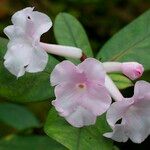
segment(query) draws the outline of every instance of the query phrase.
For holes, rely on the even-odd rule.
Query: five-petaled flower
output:
[[[55,93],[56,99],[52,103],[61,116],[65,117],[66,120],[72,125],[76,127],[80,127],[95,124],[96,118],[98,116],[99,116],[105,112],[106,112],[109,107],[111,103],[111,98],[104,84],[105,84],[105,76],[106,74],[103,68],[101,63],[97,60],[93,58],[89,58],[85,60],[80,64],[76,66],[72,63],[69,61],[64,61],[57,65],[56,66],[53,71],[50,78],[52,86],[56,86],[55,89]]]
[[[82,55],[82,50],[78,48],[67,46],[58,45],[52,44],[48,44],[40,42],[40,38],[42,34],[46,32],[51,28],[52,24],[51,19],[46,15],[42,13],[37,11],[33,11],[34,8],[29,7],[15,13],[12,17],[12,23],[14,24],[9,26],[4,29],[4,33],[9,37],[9,42],[7,46],[8,49],[4,57],[5,61],[4,62],[5,67],[14,75],[18,77],[24,75],[25,71],[28,72],[34,73],[35,72],[43,71],[46,66],[48,59],[48,55],[46,52],[62,56],[66,56],[76,58],[80,58]]]
[[[47,63],[48,59],[48,55],[47,54],[39,44],[40,38],[41,35],[49,30],[52,25],[52,23],[49,17],[42,13],[35,11],[32,10],[34,9],[29,7],[15,13],[12,17],[12,23],[14,24],[9,26],[4,29],[5,34],[9,37],[10,40],[8,44],[8,48],[7,52],[4,57],[5,61],[4,64],[7,69],[13,74],[18,77],[22,76],[25,72],[25,71],[30,72],[37,72],[42,71],[45,67]]]
[[[109,124],[112,127],[113,131],[114,132],[106,133],[103,135],[106,137],[111,138],[119,142],[126,142],[128,139],[129,138],[135,143],[140,143],[144,141],[150,133],[150,87],[150,83],[143,81],[137,81],[135,85],[134,94],[132,98],[125,98],[121,101],[116,102],[111,105],[107,113],[106,117]],[[119,121],[121,118],[121,123],[117,123],[118,119]]]

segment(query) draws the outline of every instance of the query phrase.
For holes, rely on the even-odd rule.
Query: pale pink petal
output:
[[[143,98],[138,99],[140,100],[136,100],[134,106],[138,108],[140,113],[148,111],[146,112],[150,113],[150,92],[148,93],[146,93],[143,97]]]
[[[38,39],[42,34],[46,32],[51,28],[52,24],[52,22],[50,18],[45,14],[37,11],[33,11],[30,16],[30,19],[28,19],[27,26],[28,32],[34,35],[32,36],[36,39]]]
[[[135,85],[134,92],[134,96],[136,100],[137,98],[137,100],[141,98],[143,98],[146,93],[150,93],[150,83],[149,83],[145,81],[144,81],[140,80],[142,81],[137,81]]]
[[[81,100],[81,105],[89,110],[95,115],[100,115],[107,111],[110,106],[111,102],[111,98],[108,93],[108,92],[105,87],[104,87],[100,85],[95,84],[97,83],[92,83],[92,86],[91,84],[89,88],[88,86],[86,93]]]
[[[7,35],[10,40],[15,40],[19,38],[19,39],[22,38],[26,40],[27,40],[27,39],[24,34],[25,31],[20,27],[19,26],[9,25],[11,26],[7,26],[4,30],[4,33]],[[17,44],[17,41],[16,42]]]
[[[15,31],[14,25],[9,25],[11,26],[7,26],[4,30],[5,35],[6,34],[9,39],[14,37],[16,32]]]
[[[136,62],[124,62],[126,63],[122,63],[122,72],[128,77],[132,80],[139,79],[137,78],[141,77],[144,71],[144,69],[142,65]]]
[[[77,67],[72,63],[69,61],[64,61],[56,65],[53,71],[52,72],[50,77],[51,85],[54,86],[61,83],[66,82],[74,82],[76,79],[81,77],[81,78],[83,77],[79,74],[81,74]]]
[[[25,72],[25,69],[28,64],[29,64],[32,48],[31,46],[26,43],[14,44],[14,42],[9,42],[8,47],[8,49],[4,57],[5,61],[4,62],[4,66],[14,75],[18,77],[22,76]]]
[[[96,117],[92,112],[85,108],[79,105],[82,100],[82,95],[79,95],[82,93],[78,93],[76,89],[74,88],[72,84],[67,83],[63,83],[65,84],[57,85],[55,88],[56,100],[51,103],[55,106],[55,109],[59,112],[60,116],[61,116],[65,117],[68,122],[72,125],[76,127],[80,127],[88,125],[94,124],[96,120]]]
[[[76,91],[74,85],[69,83],[66,83],[58,85],[55,87],[55,91],[56,99],[55,101],[52,101],[52,103],[55,107],[57,111],[62,115],[60,116],[66,116],[73,112],[76,107],[78,106],[78,102],[80,98],[80,94]]]
[[[12,23],[13,23],[15,28],[19,28],[19,26],[22,30],[22,34],[28,38],[30,40],[35,41],[39,41],[42,34],[46,32],[50,29],[52,25],[52,21],[51,20],[48,16],[43,13],[35,11],[32,10],[35,8],[28,7],[15,13],[12,17]],[[18,31],[19,30],[15,31],[18,32]]]
[[[150,123],[146,120],[150,120],[149,118],[150,112],[150,110],[148,115],[145,115],[145,113],[141,113],[140,110],[133,106],[133,107],[130,108],[130,109],[124,117],[124,119],[126,122],[126,127],[128,130],[127,134],[130,139],[135,143],[140,143],[144,141],[148,136],[150,133]]]
[[[105,80],[105,76],[106,74],[103,68],[102,63],[97,60],[93,58],[88,58],[86,59],[81,63],[78,65],[78,68],[85,73],[86,76],[88,80],[98,81],[96,82],[99,84],[104,85]]]
[[[108,138],[110,138],[118,142],[125,142],[129,139],[128,138],[125,133],[125,126],[121,124],[119,124],[115,125],[115,127],[113,128],[113,132],[109,132],[102,135]]]
[[[35,49],[34,47],[31,53],[29,65],[26,67],[26,71],[31,73],[43,71],[45,68],[47,64],[48,60],[48,55],[44,50],[39,47],[35,47]]]
[[[80,127],[87,126],[95,124],[96,120],[96,116],[92,114],[89,110],[84,108],[80,106],[78,107],[77,107],[75,111],[68,116],[67,115],[66,119],[72,126],[76,127]]]
[[[136,143],[140,143],[144,141],[150,133],[150,101],[150,93],[147,93],[143,98],[138,101],[135,101],[134,105],[131,105],[131,106],[127,112],[124,117],[125,122],[126,120],[126,124],[128,131],[128,135],[132,141]]]
[[[117,121],[123,117],[125,114],[127,110],[128,112],[128,108],[132,105],[134,101],[131,99],[124,99],[121,101],[115,102],[112,104],[107,112],[106,117],[107,121],[109,124],[109,125],[113,127]]]
[[[12,22],[15,26],[19,26],[25,29],[26,25],[26,22],[28,18],[28,15],[29,17],[32,12],[34,8],[28,7],[26,8],[16,12],[12,17],[11,22],[12,20]]]

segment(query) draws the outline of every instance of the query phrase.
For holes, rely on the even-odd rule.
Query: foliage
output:
[[[51,109],[47,118],[47,121],[45,125],[45,132],[51,137],[67,147],[68,149],[73,150],[86,150],[90,149],[97,150],[103,149],[101,150],[113,150],[113,146],[112,141],[109,140],[103,137],[102,134],[110,130],[109,127],[106,122],[105,117],[106,116],[101,116],[97,121],[95,125],[88,127],[76,128],[69,125],[62,117],[58,116],[56,111],[53,108],[52,111]]]
[[[60,58],[49,55],[49,61],[46,68],[43,72],[34,74],[26,73],[26,75],[18,79],[17,79],[6,70],[3,65],[3,57],[6,52],[8,39],[0,38],[0,95],[1,99],[0,108],[0,121],[4,130],[11,128],[8,132],[4,133],[5,137],[1,135],[0,144],[0,150],[18,150],[23,149],[42,150],[46,150],[50,149],[55,150],[63,150],[67,149],[74,150],[111,150],[118,149],[111,140],[106,139],[101,135],[105,132],[110,130],[105,119],[105,115],[99,117],[95,125],[78,129],[71,126],[61,117],[57,113],[51,106],[50,103],[48,106],[50,110],[47,116],[46,122],[44,126],[44,131],[50,137],[44,136],[41,127],[44,123],[35,116],[33,112],[26,108],[25,102],[33,102],[51,100],[54,96],[53,88],[50,86],[49,79],[50,74],[55,65],[60,62]],[[149,75],[150,65],[149,61],[150,45],[150,30],[149,26],[150,22],[150,11],[148,11],[142,15],[111,38],[99,51],[96,57],[97,58],[102,61],[137,61],[143,64],[147,71],[143,77],[144,80],[149,80]],[[93,51],[90,44],[89,39],[92,40],[92,38],[88,37],[84,29],[77,19],[68,13],[59,13],[54,22],[54,30],[55,38],[58,44],[75,46],[81,48],[88,57],[93,57]],[[124,89],[132,86],[134,84],[126,77],[119,74],[110,74],[119,89]],[[78,60],[69,59],[76,63],[81,62]],[[38,107],[38,111],[41,112],[43,108]],[[7,100],[14,103],[3,102]],[[17,102],[23,103],[21,105],[15,103]]]

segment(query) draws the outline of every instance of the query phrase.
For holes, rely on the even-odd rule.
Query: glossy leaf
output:
[[[77,128],[73,127],[64,120],[64,118],[60,117],[54,109],[52,109],[51,111],[50,109],[49,115],[48,115],[45,127],[45,131],[49,136],[62,144],[71,150],[113,150],[113,145],[111,141],[107,139],[102,136],[103,133],[109,130],[106,120],[104,116],[98,119],[96,124],[92,126],[87,127]]]
[[[144,65],[145,69],[148,70],[150,69],[149,57],[150,51],[150,10],[149,10],[134,21],[128,25],[115,35],[104,45],[100,51],[97,56],[97,58],[102,60],[103,61],[136,61]]]
[[[133,86],[133,85],[132,81],[123,75],[121,74],[117,74],[113,73],[115,74],[109,74],[109,75],[119,89],[124,89],[128,87]]]
[[[56,18],[55,21],[54,25],[54,29],[55,37],[58,43],[63,45],[67,45],[77,47],[82,49],[85,54],[89,57],[92,57],[93,55],[92,50],[85,31],[84,30],[84,29],[77,19],[71,15],[66,13],[59,13]],[[74,62],[77,62],[77,60],[74,60]],[[72,60],[73,62],[73,59],[69,59]]]
[[[10,135],[5,138],[0,140],[0,150],[67,150],[66,148],[52,139],[46,136],[32,136],[34,135],[28,136],[24,136]]]
[[[3,123],[4,123],[10,126],[19,130],[22,130],[35,127],[39,127],[40,125],[39,121],[37,119],[34,115],[34,114],[29,111],[26,107],[20,105],[9,103],[0,103],[0,122]]]
[[[13,75],[9,73],[7,69],[4,67],[3,62],[4,61],[3,59],[5,52],[6,54],[7,44],[8,40],[1,38],[0,39],[0,97],[2,97],[12,101],[25,102],[42,101],[54,96],[53,93],[53,88],[51,88],[49,80],[50,73],[53,69],[56,64],[59,63],[55,58],[49,55],[49,61],[45,70],[45,71],[38,73],[27,73],[23,76],[18,79]]]

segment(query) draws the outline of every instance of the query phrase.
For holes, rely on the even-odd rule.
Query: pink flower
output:
[[[103,65],[107,73],[108,72],[121,72],[125,75],[132,80],[135,80],[141,77],[143,73],[144,69],[142,65],[136,62],[126,62],[122,63],[118,62],[104,62]]]
[[[39,44],[40,36],[44,33],[48,31],[52,25],[52,23],[49,17],[42,13],[35,11],[33,11],[33,8],[29,7],[15,13],[12,17],[12,23],[14,24],[9,26],[4,29],[4,33],[8,36],[10,40],[7,46],[7,51],[4,57],[5,61],[4,62],[5,67],[14,75],[18,77],[24,75],[25,71],[30,72],[38,72],[44,70],[48,60],[48,56],[47,54]]]
[[[130,138],[133,142],[137,143],[141,143],[142,142],[147,138],[150,133],[150,83],[143,81],[137,81],[135,85],[134,94],[132,98],[125,98],[121,101],[118,101],[112,104],[109,109],[106,116],[108,122],[111,127],[112,127],[113,131],[114,132],[106,133],[104,135],[104,136],[112,139],[119,142],[125,142]],[[117,121],[119,121],[121,118],[121,123],[118,124]]]
[[[89,125],[95,124],[96,118],[98,116],[99,116],[105,112],[109,107],[111,103],[111,98],[109,94],[104,85],[105,83],[105,71],[104,71],[101,63],[97,60],[93,58],[89,58],[85,60],[80,64],[76,66],[72,63],[69,61],[64,61],[57,65],[56,66],[52,72],[51,77],[52,78],[50,78],[52,86],[56,86],[55,89],[56,101],[55,99],[52,103],[61,116],[65,117],[66,120],[72,125],[76,127],[88,126]]]
[[[4,57],[5,61],[4,62],[4,66],[14,75],[18,77],[22,76],[26,72],[28,72],[33,73],[42,71],[45,69],[48,59],[48,55],[46,52],[57,55],[71,57],[76,58],[80,58],[82,55],[82,50],[78,48],[67,46],[58,45],[52,44],[48,44],[40,42],[40,38],[42,34],[46,32],[51,28],[52,24],[51,20],[48,16],[43,13],[37,11],[33,11],[34,8],[28,7],[24,9],[17,12],[13,15],[11,20],[12,20],[13,25],[8,26],[4,29],[4,33],[8,36],[9,40],[10,40],[7,46],[7,51]]]
[[[128,77],[132,80],[134,80],[140,78],[142,76],[144,69],[142,65],[136,62],[125,62],[127,63],[122,63],[122,72]]]

